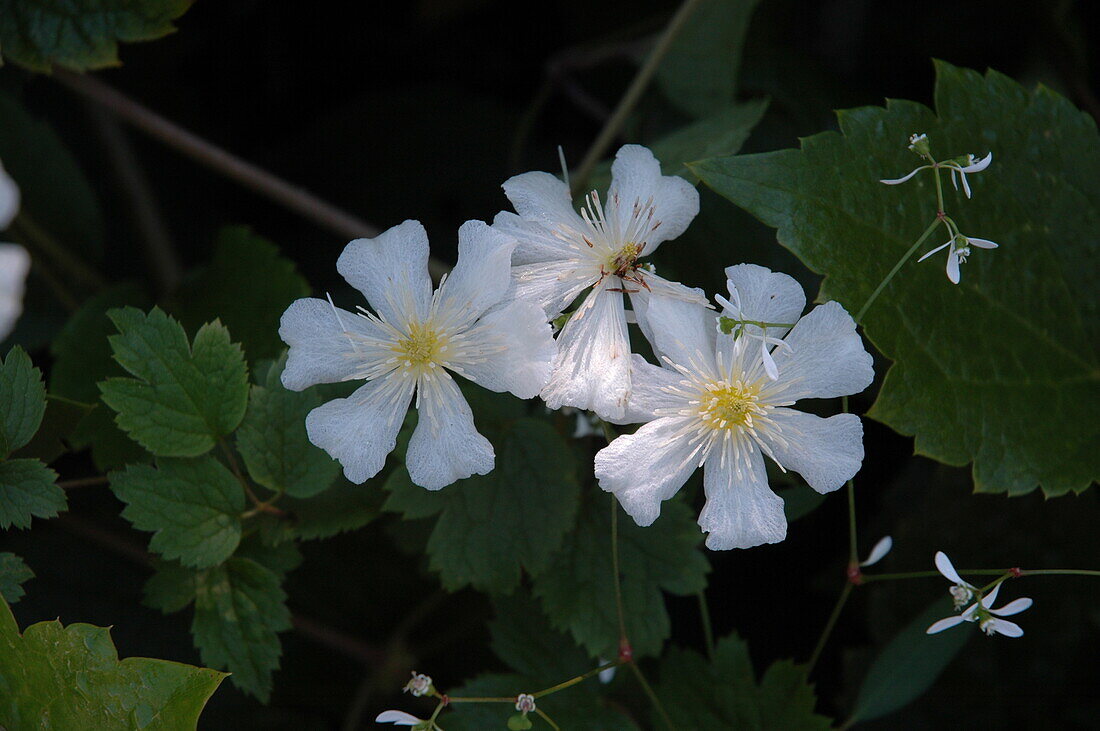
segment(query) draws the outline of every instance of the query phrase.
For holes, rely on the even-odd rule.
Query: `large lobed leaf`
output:
[[[36,623],[20,634],[8,605],[0,601],[0,726],[14,730],[34,728],[118,730],[126,729],[171,730],[195,728],[206,702],[227,675],[217,671],[163,660],[135,657],[119,660],[108,629],[85,624],[72,624],[64,628],[58,620]]]
[[[146,315],[134,307],[110,310],[108,315],[119,331],[110,341],[116,361],[137,378],[109,378],[100,384],[104,402],[117,412],[116,423],[134,439],[156,456],[179,457],[198,456],[210,450],[218,439],[234,430],[244,416],[248,395],[247,370],[240,347],[231,341],[228,330],[217,321],[200,327],[191,346],[181,325],[156,307]]]
[[[5,57],[33,70],[49,72],[54,64],[77,70],[84,70],[118,65],[117,46],[119,41],[130,42],[156,39],[175,30],[171,22],[182,15],[191,5],[191,0],[52,0],[0,0],[0,49]]]
[[[943,63],[937,64],[936,113],[911,101],[890,101],[886,108],[863,108],[839,112],[840,133],[828,132],[804,139],[801,149],[708,160],[691,167],[709,186],[777,229],[779,241],[815,271],[827,274],[819,299],[836,299],[854,313],[935,215],[935,194],[930,172],[896,188],[877,181],[899,176],[920,164],[905,146],[910,133],[927,133],[938,158],[993,151],[993,165],[970,179],[975,195],[971,201],[947,187],[946,208],[966,233],[999,242],[997,251],[978,251],[964,266],[960,286],[950,285],[943,272],[945,257],[907,265],[873,305],[863,322],[868,338],[894,362],[868,415],[915,439],[917,452],[954,466],[971,462],[977,491],[1022,494],[1040,486],[1048,496],[1083,490],[1100,476],[1100,423],[1095,406],[1100,400],[1100,313],[1096,285],[1100,255],[1100,146],[1094,121],[1044,86],[1030,92],[996,71],[982,75]]]

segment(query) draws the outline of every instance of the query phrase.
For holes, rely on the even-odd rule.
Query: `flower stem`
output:
[[[666,710],[639,668],[636,662],[630,662],[629,666],[634,673],[640,685],[666,726],[674,731],[676,728]]]
[[[560,726],[555,723],[542,709],[536,707],[535,713],[540,717],[556,731],[561,731]]]
[[[706,650],[708,658],[713,662],[715,661],[715,644],[710,614],[706,598],[705,591],[701,591],[696,594],[698,600]]]
[[[565,689],[582,682],[606,670],[617,667],[627,662],[621,659],[606,663],[585,673],[558,684],[531,694],[536,699]]]
[[[1055,575],[1073,575],[1096,576],[1100,576],[1100,570],[1070,569],[1044,569],[1042,570],[1020,570],[1020,576]]]
[[[860,323],[871,306],[884,289],[906,262],[926,240],[940,223],[941,219],[937,216],[929,225],[924,232],[897,262],[875,289],[854,318],[856,323]],[[937,173],[937,187],[939,187],[939,182]]]
[[[685,0],[675,14],[620,100],[616,108],[587,152],[580,165],[574,180],[573,195],[582,191],[595,166],[603,157],[611,143],[618,134],[622,126],[639,101],[667,52],[688,19],[700,3],[700,0]]]
[[[806,672],[807,676],[811,673],[817,662],[833,630],[846,603],[854,585],[850,582],[845,584],[839,597],[830,615],[819,639],[806,665]]]
[[[909,572],[878,574],[863,574],[863,584],[878,581],[884,581],[942,577],[938,571],[915,571]],[[1100,576],[1100,570],[1078,569],[1045,569],[1029,570],[1023,569],[1018,572],[1018,577],[1048,575],[1067,575]],[[1003,569],[959,569],[958,574],[963,575],[986,576],[999,576],[1007,574],[1012,577],[1017,577],[1016,572]]]

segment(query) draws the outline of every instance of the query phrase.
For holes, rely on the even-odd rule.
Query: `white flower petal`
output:
[[[631,358],[632,370],[632,392],[627,402],[624,415],[618,420],[607,420],[612,423],[619,424],[645,423],[657,418],[656,410],[684,406],[683,399],[670,395],[666,390],[677,385],[683,380],[683,376],[671,369],[654,366],[637,354],[633,354]]]
[[[649,302],[655,298],[667,297],[686,302],[692,302],[704,307],[709,304],[703,289],[690,288],[680,283],[671,281],[644,270],[638,270],[636,274],[645,282],[644,286],[636,285],[632,282],[626,282],[636,323],[648,342],[654,343],[655,334],[648,318]]]
[[[768,376],[773,381],[778,380],[779,375],[777,366],[768,348],[768,343],[761,339],[761,357],[764,369]]]
[[[672,497],[698,467],[698,454],[684,432],[692,428],[692,420],[684,417],[664,417],[643,425],[633,434],[619,436],[595,456],[594,472],[602,489],[615,495],[625,511],[641,526],[649,526],[659,517],[661,502]]]
[[[771,416],[777,430],[762,431],[761,435],[775,460],[786,469],[798,472],[815,491],[825,493],[838,489],[858,472],[864,456],[862,424],[859,417],[853,414],[839,414],[826,418],[786,408],[775,408]]]
[[[736,290],[735,302],[739,301],[741,313],[724,312],[726,316],[775,323],[796,323],[806,305],[805,294],[800,284],[790,276],[752,264],[741,264],[725,268],[727,285],[732,297]],[[766,334],[770,337],[782,338],[790,328],[769,328]],[[760,334],[762,329],[749,325],[746,332]]]
[[[396,445],[396,439],[413,394],[414,382],[395,373],[366,383],[347,398],[332,400],[312,410],[306,417],[306,429],[309,440],[343,465],[345,477],[350,481],[358,485],[377,474],[385,464],[386,458]]]
[[[958,284],[960,280],[960,262],[956,251],[953,246],[949,251],[946,267],[946,272],[947,276],[952,283]]]
[[[698,304],[669,297],[649,297],[645,315],[654,339],[651,344],[658,357],[666,357],[680,366],[687,367],[694,362],[705,374],[718,376],[714,357],[717,334],[715,326],[717,314]]]
[[[599,277],[599,273],[571,260],[556,260],[543,262],[518,265],[512,268],[511,279],[511,288],[505,298],[515,298],[527,300],[535,303],[542,308],[548,318],[554,318],[566,309],[582,291],[597,281]]]
[[[1010,621],[996,618],[991,618],[987,620],[992,627],[995,633],[1014,638],[1020,637],[1024,635],[1024,630],[1018,625]]]
[[[495,217],[491,228],[518,240],[512,256],[513,265],[559,260],[576,259],[576,252],[561,238],[555,234],[555,229],[547,224],[527,220],[511,212],[501,211]]]
[[[1028,609],[1033,605],[1033,600],[1027,597],[1023,597],[1012,601],[998,609],[989,609],[992,614],[1000,616],[1012,616]]]
[[[934,254],[949,246],[953,243],[953,237],[943,244],[927,252],[920,257],[917,261],[921,262],[928,258]]]
[[[521,398],[535,398],[548,383],[552,365],[557,349],[550,327],[541,308],[531,302],[515,300],[494,309],[480,319],[469,337],[483,338],[487,346],[500,349],[477,362],[456,362],[455,367],[462,375],[490,390],[500,392],[507,391]]]
[[[420,378],[417,408],[419,420],[410,440],[405,461],[413,483],[430,490],[436,490],[476,474],[486,474],[494,468],[495,455],[492,445],[476,430],[471,409],[454,380],[443,372]]]
[[[12,331],[23,310],[23,299],[25,288],[25,281],[31,265],[29,253],[23,247],[13,244],[0,244],[0,341],[4,340]]]
[[[966,174],[963,170],[959,170],[959,176],[961,179],[962,186],[965,194],[968,199],[972,198],[972,192],[967,179]]]
[[[982,597],[981,604],[985,609],[990,609],[996,600],[1003,582],[1001,582],[996,584],[990,592]]]
[[[893,179],[881,179],[880,182],[889,185],[895,185],[903,183],[909,180],[922,170],[929,168],[931,166],[925,165],[927,166],[922,166],[915,169],[901,178]]]
[[[970,584],[962,580],[957,572],[948,556],[943,551],[938,551],[935,555],[934,562],[937,569],[942,575],[954,584],[970,587]]]
[[[653,220],[661,224],[648,236],[641,256],[649,256],[661,242],[673,239],[682,234],[699,211],[699,195],[694,186],[679,176],[663,176],[658,162],[649,149],[638,145],[624,145],[617,153],[611,169],[612,181],[608,191],[608,202],[613,201],[617,195],[619,203],[617,209],[621,225],[625,227],[636,203],[644,207],[651,199],[655,210]]]
[[[468,221],[459,228],[458,258],[455,266],[441,286],[440,299],[438,310],[448,323],[471,322],[491,307],[502,300],[511,283],[511,255],[516,243],[514,239],[493,229],[482,221]]]
[[[283,385],[290,390],[299,391],[316,384],[338,382],[351,379],[362,366],[365,357],[377,353],[377,347],[365,342],[364,338],[376,339],[388,337],[386,332],[379,326],[356,314],[335,307],[330,302],[315,298],[304,298],[293,302],[282,315],[279,331],[280,338],[290,347],[286,365],[281,377]]]
[[[876,543],[866,560],[860,563],[860,567],[868,567],[876,564],[892,550],[893,541],[891,536],[885,536]]]
[[[990,249],[998,248],[998,244],[992,241],[986,239],[974,237],[967,237],[967,240],[970,244],[979,248]]]
[[[964,622],[965,620],[960,616],[952,616],[940,620],[934,623],[926,630],[926,634],[935,634],[955,626]]]
[[[21,193],[20,189],[0,163],[0,230],[7,229],[17,214],[20,206]]]
[[[568,186],[560,179],[546,172],[527,172],[508,179],[502,186],[506,195],[520,217],[526,220],[544,223],[553,228],[565,224],[574,229],[580,230],[583,226],[583,220],[574,208]]]
[[[363,293],[372,308],[391,323],[405,323],[412,314],[421,320],[426,318],[430,306],[432,286],[427,267],[429,248],[426,231],[419,221],[408,220],[385,231],[373,239],[357,239],[347,245],[337,261],[337,270],[351,285]]]
[[[608,277],[590,292],[578,310],[565,325],[558,339],[558,351],[550,381],[541,396],[551,410],[566,406],[595,411],[600,417],[611,420],[623,418],[631,387],[630,345],[627,333],[622,293],[608,291],[608,286],[618,286],[618,278]]]
[[[735,548],[749,548],[768,543],[776,543],[785,539],[787,527],[783,500],[769,488],[763,458],[758,449],[754,449],[745,460],[738,462],[730,449],[723,458],[720,449],[716,449],[708,456],[704,469],[704,485],[706,501],[698,522],[703,531],[708,532],[706,546],[712,550],[727,550]]]
[[[967,166],[960,168],[961,172],[966,173],[971,173],[983,171],[991,164],[993,157],[993,153],[991,152],[984,158],[980,158],[975,162]]]
[[[858,393],[870,385],[874,377],[872,357],[865,349],[852,318],[838,302],[830,301],[815,308],[798,322],[785,339],[790,348],[779,348],[773,354],[781,376],[776,397],[791,402],[807,397],[827,398]]]
[[[421,719],[403,711],[395,710],[388,710],[379,714],[375,720],[378,723],[391,723],[395,725],[408,726],[414,726],[421,722]]]

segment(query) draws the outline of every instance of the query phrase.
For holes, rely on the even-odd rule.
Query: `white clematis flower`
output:
[[[922,261],[945,248],[948,248],[948,257],[946,267],[946,273],[950,281],[955,284],[959,283],[961,278],[960,265],[965,263],[971,252],[970,246],[985,249],[991,249],[998,248],[998,244],[990,240],[968,236],[959,233],[952,236],[949,241],[927,252],[919,258],[918,262]]]
[[[702,292],[661,278],[640,264],[640,259],[651,254],[662,242],[679,236],[699,211],[697,190],[683,178],[661,175],[660,164],[647,148],[628,144],[620,149],[611,168],[613,179],[605,200],[592,191],[579,213],[573,208],[567,184],[546,172],[530,172],[511,178],[502,185],[517,213],[500,212],[492,227],[519,240],[513,255],[513,279],[516,296],[538,303],[553,320],[587,289],[592,289],[564,326],[558,338],[559,350],[552,376],[542,395],[550,409],[571,406],[596,412],[601,417],[622,418],[632,389],[632,370],[623,295],[628,294],[640,328],[648,334],[649,327],[645,315],[649,302],[668,296],[706,305]]]
[[[813,489],[823,493],[839,488],[858,471],[864,455],[861,422],[855,414],[841,414],[825,418],[786,408],[804,398],[830,398],[860,392],[873,381],[872,359],[863,346],[851,317],[837,302],[828,302],[797,319],[805,301],[801,287],[791,278],[760,267],[731,267],[727,272],[741,293],[742,304],[772,321],[795,323],[784,339],[792,346],[774,351],[779,378],[773,382],[766,373],[760,351],[750,339],[716,332],[716,314],[698,305],[669,298],[654,299],[647,313],[654,337],[654,347],[666,364],[659,368],[634,355],[635,391],[622,422],[646,422],[633,434],[620,436],[595,456],[595,474],[604,490],[614,493],[627,513],[641,526],[650,525],[659,515],[661,502],[673,496],[698,466],[703,466],[706,503],[698,521],[712,550],[743,548],[782,541],[787,532],[782,499],[769,489],[763,457],[767,455],[783,468],[799,472]]]
[[[926,634],[934,634],[966,622],[977,622],[981,630],[987,635],[1000,634],[1010,637],[1021,637],[1024,633],[1021,627],[1010,621],[999,618],[1017,614],[1031,607],[1033,602],[1030,598],[1018,598],[998,609],[992,609],[1003,581],[997,583],[989,593],[982,597],[978,588],[966,582],[961,578],[948,557],[941,551],[935,554],[935,564],[940,573],[954,584],[949,591],[952,597],[956,611],[963,609],[973,599],[978,599],[958,615],[945,618],[934,623],[926,630]]]
[[[11,332],[22,311],[22,306],[26,280],[31,262],[29,254],[23,247],[13,244],[0,244],[0,341],[4,340]],[[17,185],[0,164],[0,230],[7,229],[18,212],[20,203],[21,193]]]
[[[302,390],[314,384],[356,380],[368,381],[348,398],[336,399],[313,410],[305,421],[310,440],[342,463],[347,479],[359,484],[381,471],[415,392],[420,419],[409,443],[406,462],[413,483],[435,490],[472,475],[491,472],[495,458],[493,447],[474,427],[471,409],[448,371],[453,371],[492,391],[508,391],[523,399],[536,396],[547,382],[555,348],[543,311],[531,302],[506,299],[514,240],[478,221],[467,222],[459,229],[459,257],[454,269],[434,293],[428,273],[428,239],[421,223],[408,220],[374,238],[351,241],[336,264],[344,278],[365,295],[374,312],[350,313],[320,299],[306,298],[294,302],[283,315],[279,335],[291,348],[281,382],[290,390]]]

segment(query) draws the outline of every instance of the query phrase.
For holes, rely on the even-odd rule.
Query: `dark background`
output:
[[[642,40],[666,23],[674,4],[652,1],[510,3],[473,0],[426,0],[404,3],[199,1],[178,23],[179,32],[156,42],[122,47],[123,66],[100,77],[178,123],[383,228],[417,217],[427,225],[437,257],[452,259],[455,229],[468,218],[487,220],[507,205],[499,185],[511,174],[531,169],[557,170],[557,144],[575,166],[635,70]],[[931,104],[934,57],[982,70],[990,66],[1028,85],[1042,81],[1095,115],[1097,6],[1092,3],[764,0],[753,18],[742,70],[741,96],[772,98],[770,110],[743,150],[749,152],[794,146],[799,138],[833,126],[832,110],[904,97]],[[868,460],[858,479],[861,547],[890,532],[898,545],[882,567],[894,571],[927,569],[937,548],[969,566],[1096,566],[1096,492],[1055,500],[973,495],[968,473],[912,457],[912,442],[868,421]],[[937,684],[920,702],[875,725],[880,728],[983,727],[1100,728],[1100,595],[1093,579],[1040,577],[1006,587],[1005,597],[1033,596],[1036,606],[1018,619],[1028,633],[1020,640],[974,637]],[[121,655],[146,655],[199,663],[188,633],[189,611],[166,617],[139,605],[147,569],[125,556],[123,546],[146,543],[117,516],[121,506],[103,489],[70,492],[72,522],[36,522],[34,530],[0,534],[0,545],[23,556],[38,575],[14,611],[21,625],[52,617],[111,626]],[[710,555],[714,570],[708,594],[718,635],[735,630],[748,640],[759,670],[779,657],[806,660],[842,583],[847,537],[844,498],[837,494],[791,528],[788,540],[777,546]],[[305,563],[287,581],[291,608],[379,648],[408,609],[439,590],[422,559],[394,547],[406,527],[391,516],[362,531],[304,545]],[[134,132],[131,138],[165,220],[173,246],[187,266],[208,260],[217,228],[243,222],[279,244],[318,291],[341,292],[333,264],[345,241]],[[204,715],[206,728],[334,729],[343,727],[369,669],[293,630],[283,635],[284,659],[268,709],[223,684]],[[936,579],[858,589],[815,673],[821,712],[843,719],[875,650],[948,588]],[[150,278],[139,235],[83,101],[49,79],[5,68],[0,81],[20,87],[29,107],[55,124],[98,188],[108,228],[102,269],[113,279]],[[815,293],[817,280],[775,243],[772,232],[704,190],[703,214],[683,240],[665,245],[656,258],[659,267],[712,293],[722,285],[721,266],[748,260],[794,273]],[[477,593],[463,592],[444,598],[410,641],[416,665],[445,687],[499,664],[487,650],[488,601]],[[683,121],[653,90],[628,126],[627,141],[645,141]],[[694,599],[670,598],[674,642],[698,646],[701,636]],[[399,695],[376,692],[366,698],[363,720],[400,703]],[[89,465],[78,456],[60,464],[67,477],[88,474]],[[594,66],[582,62],[592,48],[620,50]],[[392,688],[399,688],[408,665],[397,661]],[[551,84],[544,106],[531,106],[544,84]],[[860,413],[870,405],[873,392],[853,402]]]

